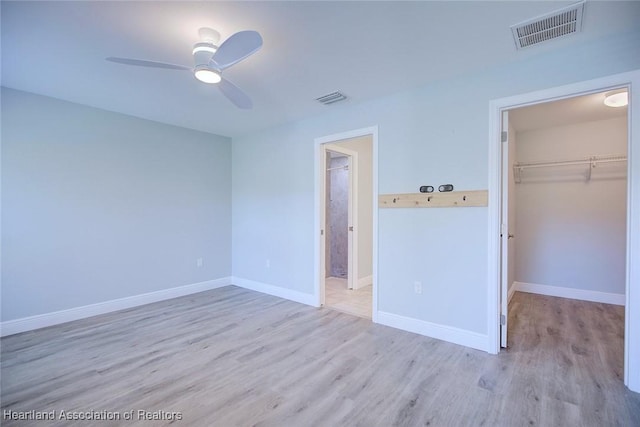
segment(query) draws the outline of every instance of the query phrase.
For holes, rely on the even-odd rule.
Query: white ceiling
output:
[[[15,2],[1,1],[2,85],[157,121],[228,136],[237,136],[275,125],[300,119],[436,81],[519,60],[548,51],[634,28],[640,20],[640,2],[587,2],[583,33],[517,52],[508,26],[572,3],[568,2],[397,2],[393,1],[355,2],[300,1],[274,2],[145,1]],[[197,81],[186,72],[126,66],[105,61],[105,57],[118,56],[192,65],[191,49],[198,37],[198,27],[213,27],[225,38],[240,30],[251,29],[259,31],[264,39],[264,47],[253,56],[225,71],[225,77],[243,89],[255,102],[251,111],[238,110],[214,88]],[[314,99],[336,90],[344,92],[350,99],[332,106],[321,105]]]
[[[627,115],[627,107],[619,107],[615,108],[604,105],[605,92],[580,96],[509,110],[509,121],[516,131],[521,132],[564,125],[623,117]]]

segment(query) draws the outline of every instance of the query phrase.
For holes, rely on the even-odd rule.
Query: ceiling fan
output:
[[[195,44],[193,49],[194,67],[175,64],[138,59],[115,57],[107,57],[106,60],[122,64],[146,67],[179,70],[186,70],[194,73],[195,78],[202,82],[210,84],[216,84],[219,89],[233,104],[242,109],[251,109],[253,105],[251,99],[241,90],[228,80],[222,77],[222,72],[226,69],[248,57],[260,49],[263,43],[261,35],[255,31],[241,31],[232,35],[219,46],[216,45],[220,39],[220,33],[210,28],[200,28],[199,33],[201,41]]]

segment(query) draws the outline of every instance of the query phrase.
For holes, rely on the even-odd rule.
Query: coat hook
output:
[[[433,196],[429,196],[427,199],[428,203],[429,202],[431,201],[431,197]]]
[[[466,195],[463,196],[463,201],[466,201]]]
[[[396,198],[394,198],[393,201],[393,203],[396,203]]]

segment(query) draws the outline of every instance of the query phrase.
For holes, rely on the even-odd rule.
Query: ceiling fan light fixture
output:
[[[214,54],[217,50],[217,46],[212,43],[208,42],[200,42],[195,44],[192,52],[194,55],[201,52],[205,52],[209,54]]]
[[[217,31],[211,28],[207,27],[203,27],[198,30],[199,38],[201,40],[214,44],[214,45],[218,43],[220,39],[220,33]]]
[[[605,94],[604,104],[607,106],[616,108],[623,107],[628,105],[628,92],[625,90],[621,91],[609,92]]]
[[[222,71],[245,59],[260,49],[263,44],[262,36],[256,31],[248,30],[236,32],[219,45],[220,35],[216,30],[202,27],[199,31],[200,42],[194,45],[193,52],[194,66],[190,66],[131,58],[109,57],[105,59],[111,62],[143,67],[188,71],[199,81],[208,84],[214,84],[221,83],[217,87],[223,96],[240,109],[251,109],[253,104],[249,96],[231,82],[221,77]]]
[[[219,83],[221,80],[221,76],[218,71],[213,69],[206,66],[200,66],[196,68],[194,74],[196,79],[200,81],[205,83],[212,84]]]

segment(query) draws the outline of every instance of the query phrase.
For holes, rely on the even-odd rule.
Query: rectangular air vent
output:
[[[541,43],[550,40],[566,36],[581,31],[585,1],[580,2],[539,17],[511,26],[511,28],[517,49],[520,49]]]
[[[317,101],[323,104],[328,105],[337,102],[342,101],[348,99],[345,95],[337,91],[332,93],[316,98]]]

